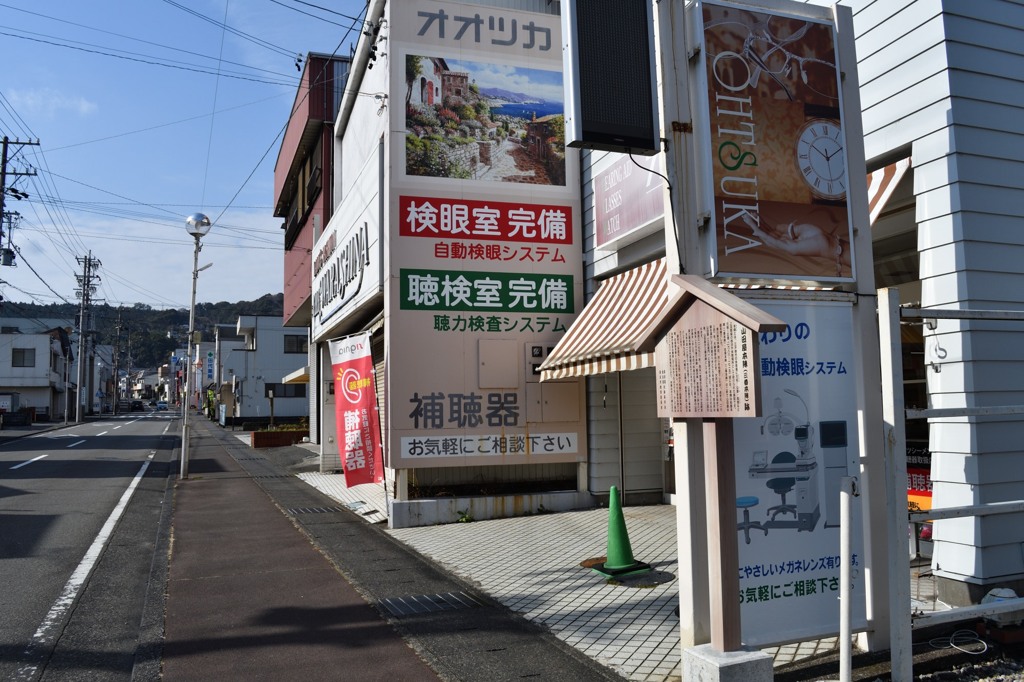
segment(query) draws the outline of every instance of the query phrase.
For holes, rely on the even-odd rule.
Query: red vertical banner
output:
[[[329,341],[335,388],[336,416],[336,429],[346,486],[383,481],[383,460],[381,446],[380,425],[376,401],[370,333]]]

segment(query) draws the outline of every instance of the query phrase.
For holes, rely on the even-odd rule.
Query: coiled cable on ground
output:
[[[952,648],[967,654],[974,655],[980,655],[986,653],[989,647],[987,643],[973,630],[959,629],[951,635],[947,637],[937,637],[930,640],[929,643],[934,649],[943,649]],[[975,643],[980,643],[982,648],[972,650],[964,647]]]

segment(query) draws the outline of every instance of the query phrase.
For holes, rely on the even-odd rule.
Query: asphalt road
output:
[[[0,680],[127,680],[131,677],[161,511],[167,487],[171,455],[179,434],[175,430],[177,413],[146,411],[63,427],[0,445],[0,614]]]

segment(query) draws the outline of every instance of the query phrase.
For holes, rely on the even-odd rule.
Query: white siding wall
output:
[[[239,320],[239,332],[248,336],[251,350],[230,351],[229,356],[242,355],[243,366],[240,374],[236,364],[232,366],[237,376],[244,378],[239,413],[239,417],[270,417],[270,400],[266,396],[266,384],[280,384],[283,377],[303,367],[308,359],[306,353],[284,353],[284,336],[305,336],[305,329],[283,327],[281,318],[266,316],[241,316]],[[274,416],[278,418],[308,416],[308,401],[306,397],[283,398],[279,396],[274,399]],[[202,386],[206,383],[204,367]],[[205,357],[205,347],[199,356]],[[239,358],[232,358],[234,364]]]
[[[967,3],[950,0],[850,1],[854,9],[867,159],[881,159],[899,152],[913,156],[923,306],[1024,310],[1024,125],[1024,5],[1006,0],[983,0]],[[928,371],[929,395],[934,407],[1003,405],[1024,403],[1024,355],[1020,325],[945,322],[933,333],[926,331],[926,360],[939,367]],[[1020,499],[1024,477],[1024,421],[1000,417],[983,419],[957,419],[931,425],[935,507]],[[935,528],[935,574],[980,584],[1024,576],[1023,517],[1016,515],[942,522]]]

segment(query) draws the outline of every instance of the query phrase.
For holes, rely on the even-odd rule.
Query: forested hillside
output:
[[[131,307],[113,307],[103,303],[91,307],[91,324],[86,327],[94,330],[96,343],[117,346],[121,354],[130,353],[133,367],[157,367],[165,363],[173,349],[185,347],[189,318],[188,308],[159,310],[144,304],[137,304]],[[213,339],[212,328],[217,324],[235,325],[240,315],[282,316],[283,312],[283,294],[268,294],[255,301],[204,303],[196,303],[196,329],[202,333],[204,339]],[[63,326],[76,328],[79,307],[71,304],[41,304],[4,301],[0,313],[0,327],[5,318],[60,319]]]

